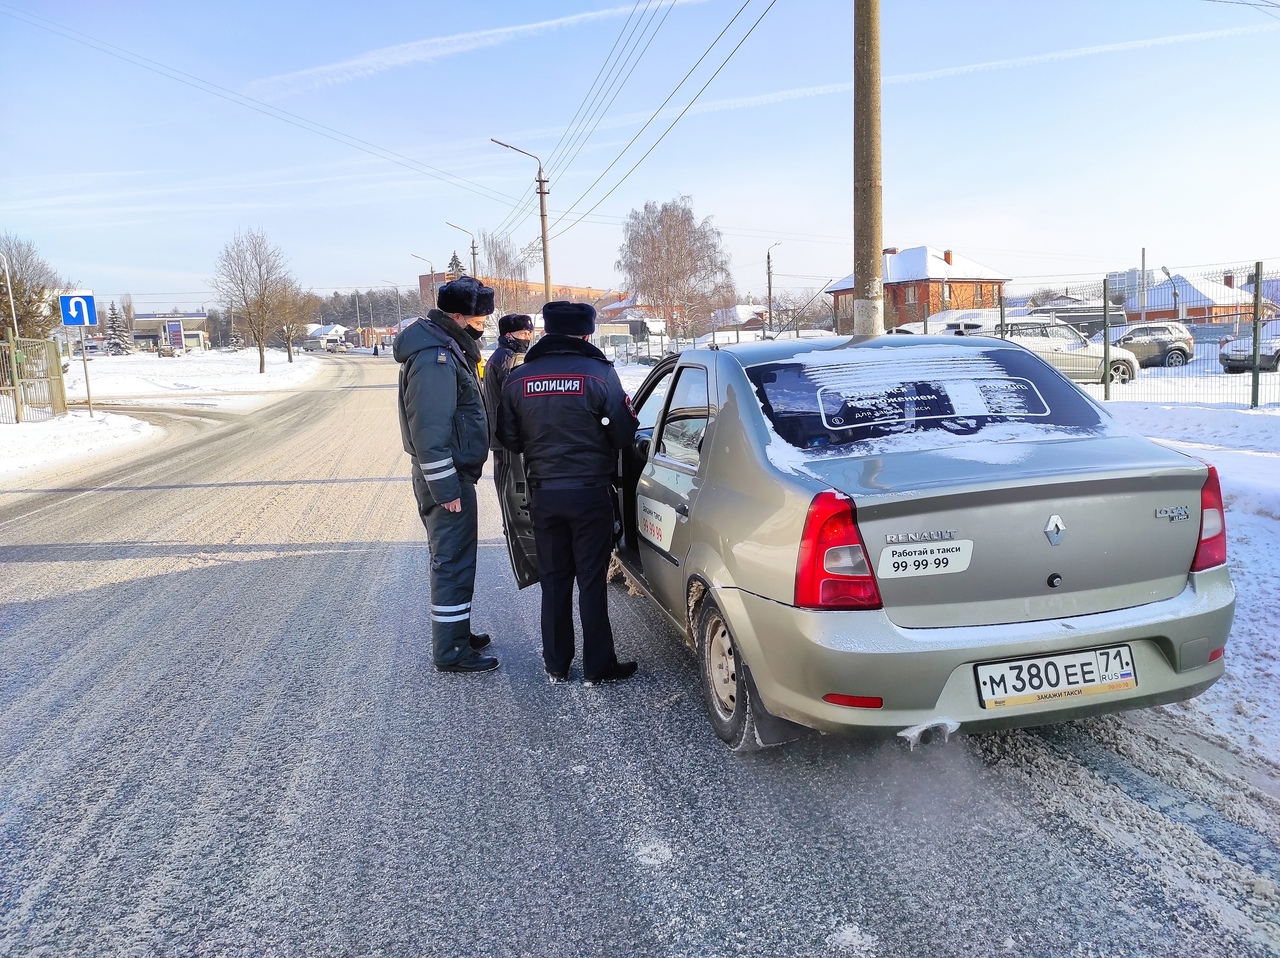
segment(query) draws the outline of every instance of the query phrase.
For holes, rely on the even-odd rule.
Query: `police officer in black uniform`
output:
[[[493,452],[494,478],[499,497],[502,493],[507,453],[496,435],[497,412],[501,404],[502,388],[511,368],[523,361],[523,355],[529,347],[534,334],[534,322],[528,314],[506,314],[498,320],[499,345],[490,356],[485,366],[483,385],[491,432],[490,447]]]
[[[401,365],[399,381],[399,413],[404,449],[411,455],[413,488],[432,554],[429,578],[434,665],[442,672],[481,672],[498,668],[498,659],[479,651],[489,644],[489,635],[472,633],[470,623],[477,558],[478,522],[476,488],[489,449],[489,427],[477,372],[485,318],[493,312],[494,291],[471,277],[465,276],[439,287],[436,308],[404,329],[395,338],[393,355]]]
[[[586,340],[595,328],[595,309],[586,303],[552,302],[542,307],[546,335],[527,352],[524,363],[511,369],[504,386],[498,420],[498,438],[511,453],[521,453],[532,494],[530,508],[534,528],[542,599],[541,623],[545,669],[553,682],[565,681],[575,652],[572,599],[575,577],[579,592],[579,610],[583,631],[583,677],[586,684],[627,679],[637,672],[635,661],[618,662],[608,615],[607,572],[613,543],[614,511],[610,486],[619,450],[633,442],[638,422],[611,362]]]

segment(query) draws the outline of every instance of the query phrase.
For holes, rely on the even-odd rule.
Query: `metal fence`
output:
[[[11,335],[0,344],[0,424],[45,421],[67,412],[67,406],[61,354],[57,344],[51,341],[30,339],[13,339]]]

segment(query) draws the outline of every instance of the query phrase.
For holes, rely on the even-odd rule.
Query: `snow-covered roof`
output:
[[[947,252],[930,246],[920,246],[882,255],[883,282],[887,284],[926,280],[978,280],[1007,281],[1009,277],[953,251],[950,252],[951,262],[946,261]],[[855,289],[854,273],[828,286],[824,291],[828,293]]]
[[[1176,301],[1179,308],[1197,308],[1209,306],[1246,306],[1252,304],[1252,292],[1234,288],[1218,282],[1198,277],[1189,278],[1175,273],[1172,277],[1148,289],[1146,293],[1146,310],[1172,309],[1174,305],[1174,291],[1178,292]],[[1136,293],[1126,299],[1125,311],[1130,314],[1141,311]]]
[[[1264,279],[1262,283],[1262,294],[1264,299],[1274,304],[1280,304],[1280,279]],[[1254,283],[1246,283],[1240,288],[1252,296],[1254,289]]]
[[[768,307],[764,305],[746,305],[741,304],[714,310],[712,318],[713,324],[717,326],[740,325],[758,319],[768,314]]]
[[[338,324],[329,324],[331,325],[318,326],[308,332],[310,336],[323,336],[332,335],[341,336],[345,334],[349,328]]]

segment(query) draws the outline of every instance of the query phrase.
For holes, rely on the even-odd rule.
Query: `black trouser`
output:
[[[542,488],[534,490],[530,507],[535,535],[542,599],[541,623],[545,666],[551,672],[566,672],[574,657],[575,648],[572,609],[573,584],[577,581],[579,593],[579,610],[583,631],[583,674],[587,679],[602,675],[615,660],[613,636],[608,615],[607,574],[612,548],[614,516],[612,500],[608,486],[590,488]]]
[[[416,460],[412,469],[413,485],[421,519],[426,530],[431,554],[429,582],[434,663],[438,665],[454,664],[470,654],[470,617],[477,563],[478,522],[476,488],[472,481],[459,477],[461,511],[456,513],[447,510],[433,499]]]

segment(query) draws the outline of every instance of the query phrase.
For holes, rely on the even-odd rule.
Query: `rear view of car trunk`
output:
[[[1114,611],[1174,597],[1185,590],[1200,531],[1201,491],[1208,469],[1181,454],[1114,436],[1058,442],[1031,442],[1000,447],[1008,462],[959,461],[944,451],[903,452],[880,457],[873,490],[865,487],[863,467],[826,462],[814,470],[854,501],[858,525],[890,621],[903,628],[959,627],[1036,621]],[[930,476],[948,475],[946,488],[931,485]]]

